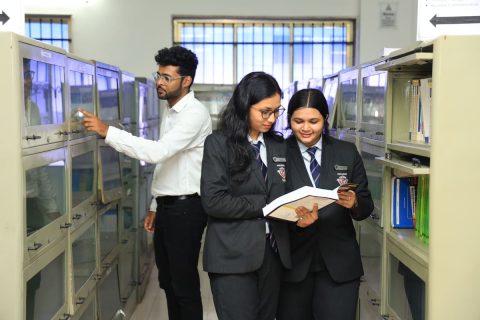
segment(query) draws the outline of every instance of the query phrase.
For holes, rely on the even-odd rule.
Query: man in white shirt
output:
[[[156,263],[159,270],[159,286],[165,290],[167,300],[169,319],[194,320],[203,318],[199,277],[197,268],[201,239],[206,222],[206,217],[201,204],[200,195],[200,179],[204,142],[212,130],[209,112],[194,96],[190,88],[193,82],[198,61],[194,53],[186,48],[176,46],[160,50],[155,57],[159,69],[154,75],[159,99],[167,100],[168,107],[162,120],[160,138],[157,142],[133,136],[129,133],[113,127],[109,127],[98,118],[84,110],[84,126],[89,131],[93,131],[105,138],[105,142],[117,150],[133,158],[156,164],[152,185],[153,202],[145,218],[144,227],[149,232],[154,232],[154,243]]]

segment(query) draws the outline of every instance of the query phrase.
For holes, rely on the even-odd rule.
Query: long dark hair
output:
[[[251,150],[247,137],[250,129],[249,122],[249,111],[252,105],[256,104],[262,100],[273,96],[278,93],[281,97],[281,90],[276,80],[270,75],[264,72],[252,72],[243,77],[236,87],[231,98],[226,107],[220,116],[220,130],[227,138],[227,143],[230,161],[229,162],[229,169],[232,175],[243,172],[249,166],[252,157]],[[272,128],[269,132],[271,134]]]
[[[324,119],[324,123],[323,134],[328,137],[329,133],[329,128],[328,118],[329,114],[328,105],[326,100],[323,94],[320,90],[316,89],[302,89],[295,93],[291,98],[288,105],[287,117],[288,119],[288,127],[291,128],[290,122],[293,114],[297,109],[302,108],[313,108],[318,110]]]

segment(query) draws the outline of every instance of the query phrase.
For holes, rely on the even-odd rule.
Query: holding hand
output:
[[[336,203],[346,208],[350,209],[356,207],[357,203],[357,199],[356,194],[353,190],[350,190],[345,192],[343,191],[338,193],[339,197],[339,199]]]
[[[99,135],[104,138],[107,134],[109,126],[103,122],[97,117],[91,113],[83,109],[79,109],[79,111],[83,113],[84,117],[83,124],[86,130],[89,131],[97,133]]]
[[[302,206],[296,208],[295,210],[297,215],[299,219],[296,224],[299,228],[300,227],[304,228],[309,226],[315,222],[318,218],[318,204],[314,204],[312,211],[310,211],[306,208]]]

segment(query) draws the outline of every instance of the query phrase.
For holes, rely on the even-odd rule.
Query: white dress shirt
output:
[[[133,158],[156,164],[154,172],[151,191],[153,197],[150,210],[155,211],[156,207],[155,198],[159,196],[172,196],[187,195],[196,193],[200,194],[200,185],[201,167],[205,139],[212,131],[211,117],[206,107],[194,97],[192,90],[174,105],[170,107],[163,113],[160,135],[158,142],[137,137],[125,131],[110,126],[105,141],[109,145],[115,149]]]
[[[307,147],[302,143],[298,140],[297,140],[304,162],[306,168],[310,179],[312,183],[312,186],[315,186],[314,180],[312,176],[312,174],[310,170],[310,165],[311,157],[307,150],[310,147]],[[315,154],[315,157],[320,167],[321,167],[322,142],[322,135],[319,140],[314,146],[316,146],[317,150]],[[321,175],[320,178],[321,180]]]

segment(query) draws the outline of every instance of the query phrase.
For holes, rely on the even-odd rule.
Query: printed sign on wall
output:
[[[398,2],[381,2],[379,3],[380,9],[380,28],[395,28],[397,23]]]

